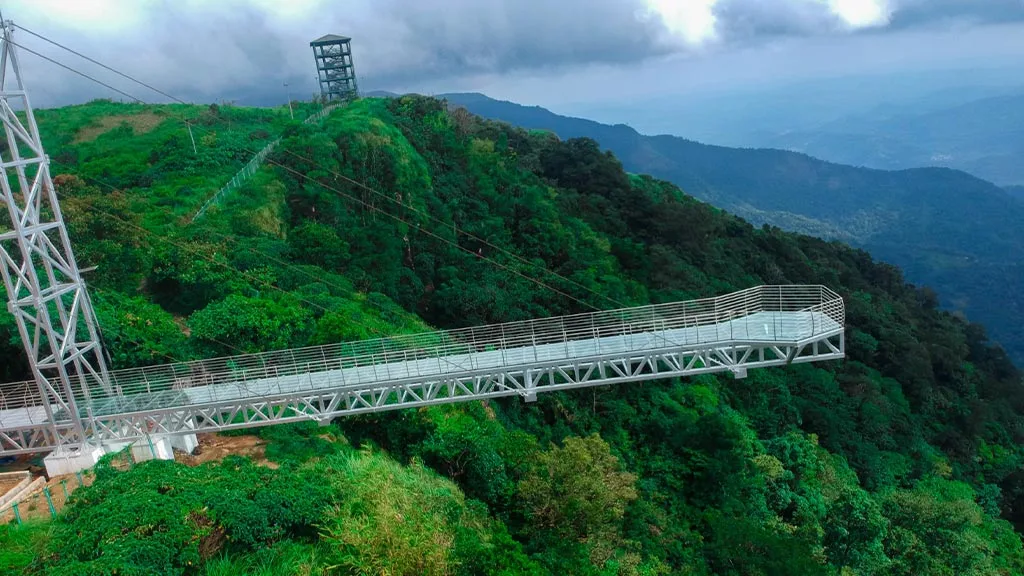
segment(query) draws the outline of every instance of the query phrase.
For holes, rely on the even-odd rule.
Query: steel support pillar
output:
[[[109,394],[108,377],[93,309],[72,250],[34,115],[22,77],[17,49],[13,42],[14,24],[3,20],[0,44],[0,118],[5,136],[0,145],[0,271],[8,296],[8,310],[15,318],[57,449],[67,454],[75,455],[91,435],[89,418],[78,410],[79,402],[90,399],[90,390]]]

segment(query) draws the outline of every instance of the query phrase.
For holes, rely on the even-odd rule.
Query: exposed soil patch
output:
[[[138,114],[105,116],[94,123],[79,129],[72,143],[77,144],[93,141],[101,135],[126,123],[130,125],[136,134],[144,134],[154,129],[167,118],[150,112],[144,112]]]
[[[278,464],[267,460],[265,455],[266,441],[254,435],[234,436],[223,436],[213,433],[197,435],[199,446],[196,455],[177,456],[177,460],[187,465],[194,466],[207,462],[219,461],[229,455],[246,456],[259,465],[274,469],[278,468]]]
[[[23,521],[34,520],[44,520],[52,518],[42,485],[38,490],[20,500],[18,506],[20,516]],[[51,500],[55,509],[59,513],[65,506],[69,497],[79,486],[79,480],[74,474],[51,478],[46,485],[49,489]],[[0,523],[6,523],[15,519],[13,510],[6,506],[4,511],[0,515]],[[95,478],[91,473],[82,474],[82,480],[85,486],[91,485]]]
[[[2,496],[19,484],[24,478],[12,478],[8,479],[0,478],[0,496]]]

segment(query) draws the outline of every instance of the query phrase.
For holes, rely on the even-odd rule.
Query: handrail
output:
[[[845,308],[841,296],[824,286],[760,286],[713,298],[595,312],[450,330],[445,330],[302,348],[111,371],[110,385],[117,397],[179,391],[193,387],[299,375],[309,372],[312,365],[328,370],[378,366],[399,360],[437,360],[439,374],[472,368],[477,352],[536,350],[549,345],[564,347],[567,356],[573,354],[573,342],[598,340],[598,345],[610,338],[620,338],[627,343],[632,335],[651,333],[669,343],[683,345],[719,343],[745,337],[762,341],[789,341],[781,336],[800,335],[803,339],[845,326]],[[0,384],[0,411],[41,405],[34,381]],[[88,383],[92,399],[109,398],[98,381]],[[757,320],[759,313],[801,313],[782,317],[777,314]],[[671,341],[673,330],[680,334],[687,341]]]

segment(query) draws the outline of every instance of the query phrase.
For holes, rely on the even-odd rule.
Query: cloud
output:
[[[664,41],[669,35],[660,20],[643,17],[644,0],[381,0],[328,1],[220,0],[216,3],[190,0],[13,0],[5,15],[26,27],[78,48],[96,58],[175,90],[207,96],[236,91],[241,87],[279,86],[286,78],[312,91],[314,74],[309,41],[327,32],[352,36],[358,74],[381,85],[411,82],[432,77],[521,70],[556,69],[598,63],[630,64],[670,52],[674,47]],[[23,33],[22,41],[51,55],[59,55]]]
[[[1024,16],[1022,0],[557,0],[288,0],[6,0],[4,16],[183,97],[203,101],[231,98],[258,104],[283,101],[283,82],[290,83],[294,94],[307,96],[317,89],[309,41],[327,32],[352,36],[357,72],[363,88],[412,88],[425,83],[480,75],[553,74],[607,65],[628,69],[673,53],[688,53],[706,57],[779,38],[845,36],[868,30],[878,34],[893,29],[941,26],[950,21],[983,23]],[[28,56],[31,84],[46,94],[35,101],[52,104],[110,95]],[[150,94],[60,52],[23,33],[21,42],[150,99]]]
[[[689,44],[698,45],[717,39],[717,19],[715,14],[714,7],[718,0],[692,0],[688,2],[681,2],[677,0],[647,0],[648,9],[646,15],[661,18],[669,33],[682,37]]]
[[[952,24],[975,24],[1002,23],[1024,21],[1024,0],[901,0],[898,10],[894,12],[891,24],[892,29],[899,29],[944,26]]]
[[[676,6],[687,5],[693,7],[698,5],[707,10],[714,29],[705,34],[706,40],[732,46],[781,37],[850,33],[858,30],[887,26],[892,13],[889,0],[702,0],[688,4],[675,0],[649,0],[653,7],[666,4]]]

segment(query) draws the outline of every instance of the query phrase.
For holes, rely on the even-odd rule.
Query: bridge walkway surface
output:
[[[530,402],[540,392],[727,371],[744,378],[746,369],[843,358],[845,309],[842,298],[824,286],[762,286],[714,298],[362,341],[109,372],[110,383],[85,382],[75,399],[91,445],[129,443],[156,435],[170,436],[308,420],[325,424],[339,416],[516,395]],[[52,451],[56,446],[53,427],[69,417],[52,406],[53,421],[49,420],[34,381],[0,385],[0,455]]]

